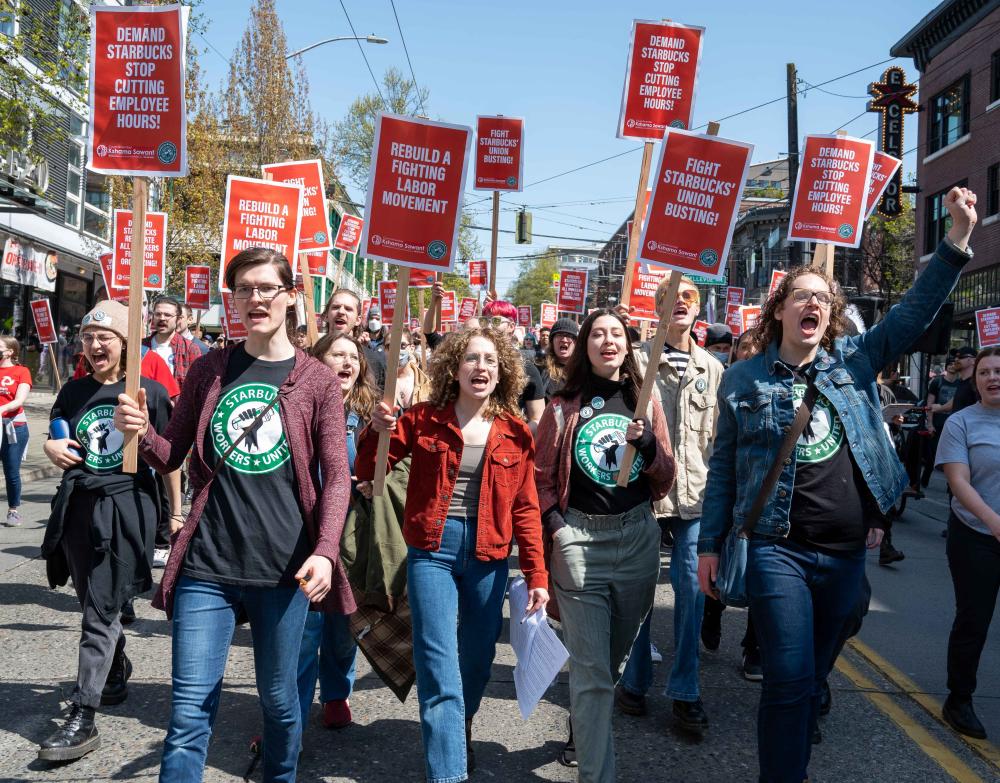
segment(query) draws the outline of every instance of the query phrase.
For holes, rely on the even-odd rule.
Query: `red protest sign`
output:
[[[39,299],[30,301],[30,305],[35,327],[36,334],[40,343],[56,343],[58,340],[53,320],[49,299]]]
[[[463,297],[459,305],[458,320],[463,323],[476,315],[478,300],[470,297]]]
[[[780,284],[782,280],[787,274],[787,272],[779,270],[773,270],[772,273],[768,291],[768,299],[772,296]]]
[[[875,145],[868,140],[838,135],[815,135],[806,136],[800,157],[801,164],[797,178],[787,239],[794,241],[818,241],[840,246],[856,248],[860,245]]]
[[[726,306],[725,323],[736,338],[742,334],[742,321],[740,315],[740,309],[742,305],[729,302]]]
[[[321,160],[304,160],[262,165],[262,173],[271,175],[275,182],[300,185],[303,189],[298,246],[296,252],[320,251],[333,249],[331,230],[325,196],[325,188]]]
[[[410,277],[409,287],[420,289],[432,288],[436,278],[436,273],[423,270],[411,270]]]
[[[680,130],[668,129],[662,143],[652,195],[638,251],[643,260],[683,272],[719,279],[723,274],[753,147],[748,144]]]
[[[163,291],[165,286],[166,242],[167,232],[167,213],[157,212],[147,212],[145,224],[144,265],[144,290]],[[129,286],[133,223],[131,210],[113,210],[114,239],[112,264],[113,276],[112,280],[115,287],[125,289],[126,295]]]
[[[976,319],[977,333],[980,349],[1000,345],[1000,307],[996,307],[975,311]]]
[[[368,313],[371,306],[376,300],[373,298],[364,298],[362,303],[361,312],[361,320],[365,323],[368,319]]]
[[[725,290],[725,300],[727,304],[743,304],[745,300],[746,288],[729,286]]]
[[[472,260],[468,262],[469,282],[470,286],[483,286],[487,285],[487,260]]]
[[[397,280],[383,280],[378,282],[378,304],[381,314],[383,323],[388,324],[394,322],[397,293]],[[408,316],[408,313],[404,313],[404,322]],[[407,303],[404,302],[404,308]]]
[[[474,186],[474,190],[507,191],[522,191],[523,159],[522,153],[524,129],[524,119],[498,116],[477,116],[477,123]]]
[[[585,270],[573,270],[565,269],[560,271],[560,281],[558,293],[557,309],[560,311],[581,314],[585,314],[586,306],[587,287],[589,273]]]
[[[441,305],[441,322],[449,322],[457,320],[457,308],[456,291],[444,290]]]
[[[235,299],[230,291],[223,290],[222,294],[223,308],[222,306],[223,322],[226,338],[230,340],[238,340],[248,338],[248,331],[246,326],[241,320],[235,305]]]
[[[532,325],[532,309],[530,305],[520,305],[517,307],[518,315],[518,326],[529,327]]]
[[[865,219],[869,217],[877,206],[883,194],[902,164],[901,160],[883,152],[876,150],[874,154],[870,179],[866,198]]]
[[[314,277],[327,277],[328,263],[330,258],[328,250],[307,253],[306,256],[309,274]]]
[[[642,320],[658,320],[655,304],[655,294],[660,283],[669,272],[668,268],[657,266],[643,265],[635,261],[632,277],[632,290],[628,301],[631,308],[630,317]]]
[[[294,267],[296,249],[299,243],[300,221],[303,187],[299,185],[229,175],[227,185],[219,284],[220,290],[225,290],[225,270],[229,260],[247,248],[260,246],[276,250],[284,255]]]
[[[206,310],[210,307],[210,279],[211,271],[208,265],[190,265],[185,268],[185,303],[193,309]]]
[[[357,216],[344,214],[342,218],[334,244],[335,249],[354,254],[358,252],[359,245],[364,224],[364,220]]]
[[[701,347],[704,347],[707,335],[707,331],[709,326],[708,322],[700,320],[694,322],[692,328],[692,332],[695,336],[697,344]]]
[[[366,201],[366,216],[361,245],[363,255],[369,258],[431,271],[452,271],[457,248],[461,205],[472,134],[468,127],[383,113],[378,116]]]
[[[756,327],[761,315],[761,306],[748,306],[744,305],[739,307],[740,327],[740,334],[744,333]]]
[[[558,312],[556,304],[548,302],[542,302],[540,308],[540,322],[542,327],[552,327],[558,319]]]
[[[99,256],[99,262],[105,287],[108,297],[116,301],[127,302],[129,293],[128,288],[121,288],[114,285],[113,258],[113,253],[106,253]]]
[[[692,124],[696,81],[703,37],[705,28],[667,22],[633,20],[617,137],[657,142],[661,140],[667,128],[690,128]]]
[[[185,39],[189,8],[179,5],[118,7],[91,5],[91,24],[88,168],[102,174],[175,177],[187,175],[185,84]]]

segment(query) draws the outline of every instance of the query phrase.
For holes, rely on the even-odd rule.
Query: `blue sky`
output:
[[[483,3],[475,0],[394,0],[418,84],[429,90],[428,114],[433,118],[474,126],[477,113],[525,117],[525,191],[502,198],[505,206],[529,205],[535,233],[606,241],[632,208],[641,157],[639,144],[615,138],[631,20],[664,18],[706,27],[695,110],[696,126],[785,95],[786,62],[796,62],[800,79],[816,84],[889,58],[889,47],[935,6],[932,2],[843,0],[837,3],[700,1],[676,0],[672,3],[539,0]],[[877,116],[864,112],[867,85],[892,63],[903,65],[911,82],[918,76],[910,60],[896,60],[837,81],[822,88],[838,95],[812,90],[799,98],[799,132],[828,133],[845,126],[850,134],[876,136]],[[355,95],[375,89],[356,43],[344,40],[303,54],[315,110],[330,122],[342,118]],[[292,51],[328,37],[352,34],[339,0],[276,0]],[[201,8],[210,21],[205,36],[194,40],[205,52],[200,59],[212,83],[224,80],[228,65],[206,42],[230,57],[244,30],[251,0],[207,0]],[[343,0],[358,35],[373,33],[390,39],[387,45],[362,44],[377,78],[391,65],[410,73],[389,0]],[[786,107],[784,100],[724,122],[719,135],[755,144],[754,162],[776,158],[787,150]],[[498,256],[516,256],[569,241],[537,239],[535,245],[515,245],[512,235],[501,235]],[[630,149],[629,154],[535,186],[531,183]],[[498,262],[500,291],[516,276],[518,260]],[[490,225],[489,202],[472,206],[477,225]],[[906,149],[916,144],[916,121],[911,116],[906,127]],[[513,229],[514,212],[501,213],[501,228]],[[904,159],[904,178],[914,172],[915,154]],[[480,241],[488,256],[489,232],[480,232]]]

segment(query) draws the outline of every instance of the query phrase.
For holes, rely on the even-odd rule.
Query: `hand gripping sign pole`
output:
[[[402,332],[407,315],[408,306],[410,269],[405,266],[399,266],[398,271],[395,305],[389,339],[389,348],[386,367],[390,369],[386,374],[384,391],[382,401],[392,409],[395,404],[397,380],[398,373],[393,369],[398,367]],[[374,495],[380,496],[384,493],[390,437],[388,433],[380,433],[376,456],[376,467],[374,479]]]
[[[133,180],[133,214],[129,284],[129,299],[126,356],[126,365],[129,369],[125,381],[125,394],[133,400],[137,400],[140,386],[140,375],[142,328],[142,308],[144,273],[146,215],[148,199],[148,181],[146,177],[135,176]],[[124,432],[123,473],[135,474],[138,467],[138,441],[136,431]]]

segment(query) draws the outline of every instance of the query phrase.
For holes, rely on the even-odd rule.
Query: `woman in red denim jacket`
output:
[[[528,612],[540,610],[548,601],[531,431],[520,417],[517,399],[524,382],[521,358],[508,339],[495,331],[476,329],[448,336],[434,354],[431,369],[432,388],[430,400],[413,406],[396,421],[389,406],[381,402],[374,412],[371,425],[362,433],[354,469],[361,482],[373,478],[379,432],[391,432],[388,467],[412,454],[411,475],[404,512],[403,534],[408,546],[407,583],[413,623],[414,655],[427,781],[463,781],[474,766],[471,745],[471,722],[479,707],[489,676],[501,627],[512,537],[518,544],[520,564],[529,588]]]

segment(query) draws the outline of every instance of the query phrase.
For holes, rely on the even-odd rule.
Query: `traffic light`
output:
[[[532,244],[532,215],[523,209],[516,214],[515,238],[517,244]]]

